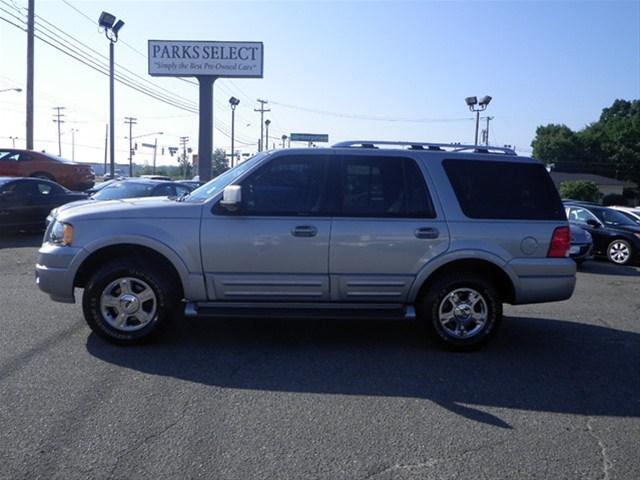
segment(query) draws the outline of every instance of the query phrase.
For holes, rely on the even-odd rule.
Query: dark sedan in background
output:
[[[45,220],[50,210],[64,204],[88,198],[85,193],[72,192],[55,182],[43,179],[35,178],[0,177],[0,233],[10,233],[21,230],[41,230],[45,225]]]
[[[569,222],[577,225],[590,233],[593,239],[595,255],[605,257],[614,264],[627,265],[637,260],[640,253],[640,226],[620,212],[610,208],[579,202],[565,202],[564,206]]]

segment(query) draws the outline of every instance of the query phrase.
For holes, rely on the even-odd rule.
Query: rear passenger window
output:
[[[341,201],[339,213],[344,216],[369,217],[402,217],[435,218],[435,213],[422,174],[415,162],[409,158],[387,157],[343,156],[340,163]]]
[[[554,220],[567,220],[562,204],[556,189],[544,166],[540,164],[496,161],[468,160],[450,160],[443,160],[443,165],[455,192],[463,212],[468,218],[489,219]]]

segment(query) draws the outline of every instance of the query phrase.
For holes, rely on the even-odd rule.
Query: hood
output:
[[[94,200],[86,200],[73,202],[62,206],[52,211],[58,219],[63,221],[113,219],[124,218],[128,219],[137,218],[151,219],[174,218],[199,218],[202,204],[198,203],[179,202],[168,197],[146,197],[140,198],[100,201]]]

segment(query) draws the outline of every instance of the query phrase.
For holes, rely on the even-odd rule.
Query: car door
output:
[[[416,275],[429,260],[445,251],[449,243],[449,233],[442,214],[438,215],[419,165],[413,158],[371,154],[364,151],[348,155],[338,155],[336,185],[338,201],[332,224],[329,264],[333,300],[346,302],[357,301],[400,303],[406,301],[408,293]]]
[[[0,221],[2,225],[8,226],[25,227],[32,226],[36,221],[37,215],[33,203],[34,183],[29,180],[17,180],[6,184],[3,186],[0,203]]]
[[[47,216],[52,209],[68,202],[67,195],[64,189],[54,183],[40,180],[31,181],[34,185],[31,203],[33,209],[33,213],[36,221],[42,220],[44,222]]]
[[[303,155],[284,152],[277,154],[237,184],[241,185],[242,203],[237,212],[230,212],[218,204],[203,214],[201,233],[202,260],[210,299],[236,301],[259,301],[274,300],[296,302],[315,302],[329,300],[328,253],[331,221],[326,212],[327,178],[327,156],[311,151]]]

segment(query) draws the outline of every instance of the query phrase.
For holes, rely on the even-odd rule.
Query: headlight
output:
[[[71,244],[73,240],[73,226],[67,223],[61,222],[56,220],[51,228],[49,236],[49,241],[54,244],[58,245],[67,246]]]

